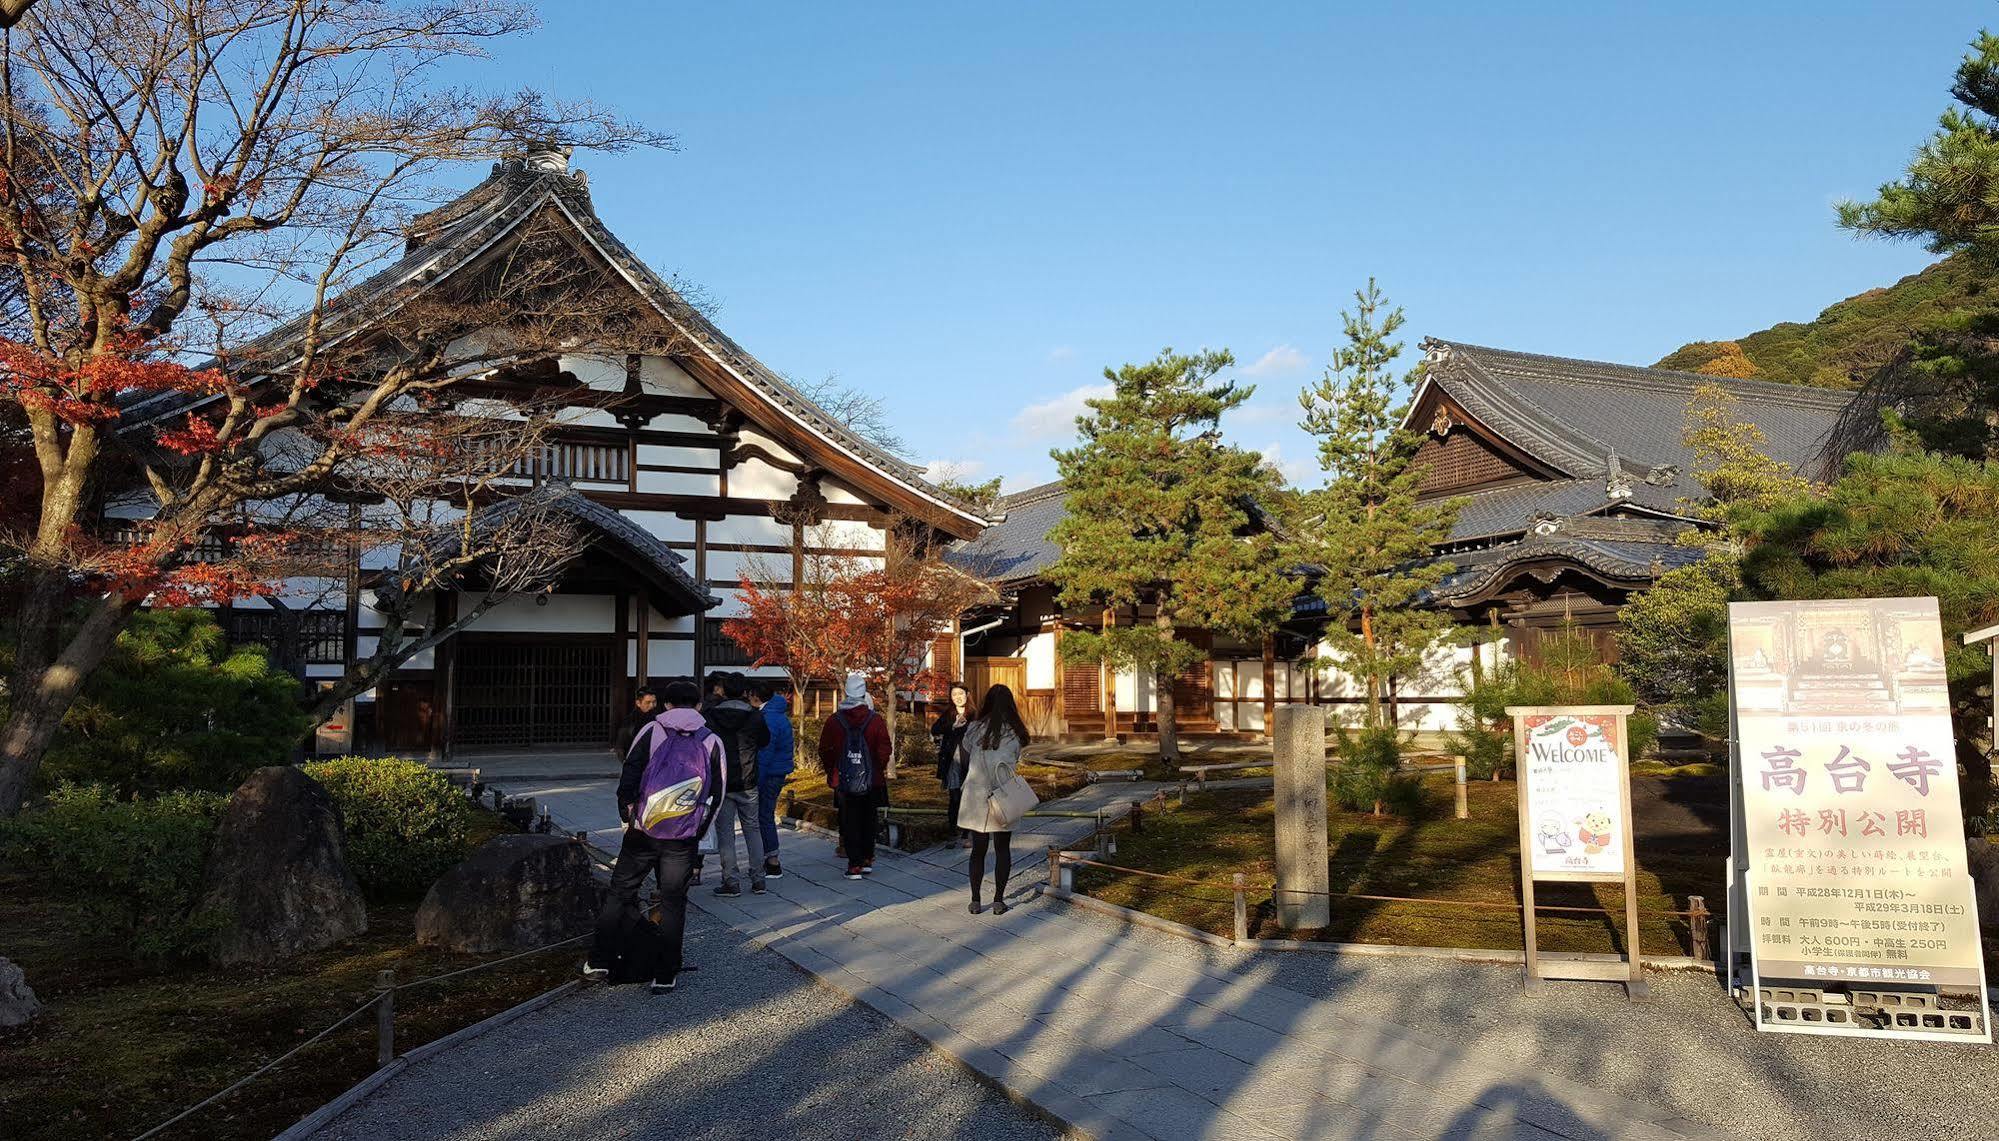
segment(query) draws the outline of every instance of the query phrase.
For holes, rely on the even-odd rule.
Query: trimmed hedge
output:
[[[301,765],[303,772],[322,784],[340,807],[344,821],[348,865],[370,898],[413,898],[425,892],[435,880],[467,855],[472,825],[471,806],[463,794],[455,790],[446,777],[419,762],[396,758],[370,758],[349,756]]]
[[[223,926],[225,917],[200,907],[205,864],[226,797],[221,794],[181,791],[143,799],[120,799],[102,785],[62,785],[49,792],[46,803],[0,823],[0,855],[8,864],[30,870],[57,891],[78,901],[109,936],[103,944],[117,943],[137,958],[157,960],[197,955]]]

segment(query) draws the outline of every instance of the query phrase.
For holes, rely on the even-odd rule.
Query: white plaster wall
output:
[[[1026,687],[1030,690],[1046,690],[1057,688],[1056,638],[1053,632],[1041,632],[1028,639],[1019,652],[1019,656],[1025,658]]]
[[[719,448],[673,446],[641,442],[637,447],[638,463],[642,465],[659,465],[712,468],[719,467]]]
[[[713,428],[698,417],[680,413],[662,413],[652,416],[645,426],[646,430],[687,433],[713,434]]]
[[[566,426],[612,428],[624,427],[613,411],[602,408],[580,408],[572,407],[561,410],[554,419],[555,423]]]
[[[591,388],[610,391],[621,391],[625,382],[625,359],[623,354],[572,354],[559,357],[558,368],[576,376],[580,382]]]
[[[768,516],[732,515],[710,523],[708,529],[708,538],[711,548],[718,544],[780,545],[788,547],[791,541],[791,526]],[[731,476],[732,493],[735,489],[734,472]]]
[[[546,605],[538,605],[534,595],[512,595],[504,598],[467,629],[482,633],[507,632],[538,633],[590,633],[607,634],[615,630],[615,610],[612,596],[557,593],[547,595]],[[477,598],[461,594],[461,606],[475,605]]]
[[[665,542],[691,544],[695,541],[695,525],[693,521],[681,518],[671,512],[634,509],[624,509],[619,512],[625,518],[642,527],[651,534]]]
[[[869,505],[869,501],[862,498],[842,481],[828,477],[822,480],[822,492],[829,503],[835,503],[851,505]]]
[[[648,671],[651,676],[682,676],[691,675],[693,671],[693,645],[691,641],[678,640],[670,641],[654,639],[650,641]]]
[[[800,462],[800,458],[795,452],[781,444],[773,437],[751,428],[744,428],[739,435],[742,443],[756,445],[780,460],[795,464]]]
[[[779,500],[789,499],[797,490],[797,480],[793,475],[757,459],[749,459],[732,468],[729,475],[732,498]]]
[[[705,397],[712,395],[683,370],[666,357],[648,355],[642,357],[640,363],[640,383],[643,391],[654,394]],[[622,384],[622,368],[619,379]]]
[[[720,475],[705,475],[671,472],[654,472],[642,470],[636,473],[636,489],[642,493],[715,497],[720,495]]]

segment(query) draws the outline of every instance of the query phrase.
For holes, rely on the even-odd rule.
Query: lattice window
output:
[[[704,618],[705,637],[704,664],[710,667],[750,667],[754,659],[724,632],[723,619]]]
[[[1519,467],[1474,432],[1459,428],[1443,439],[1429,438],[1422,444],[1412,462],[1428,469],[1419,490],[1422,495],[1482,485],[1525,474]]]

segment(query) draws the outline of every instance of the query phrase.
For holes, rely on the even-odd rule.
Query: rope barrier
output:
[[[373,996],[339,1020],[277,1058],[200,1102],[132,1139],[132,1141],[146,1141],[204,1108],[214,1104],[308,1047],[320,1041],[381,1002],[385,995],[492,968],[527,957],[581,942],[592,937],[593,932],[580,935],[493,960],[396,985]]]
[[[1285,889],[1286,894],[1379,902],[1452,906],[1480,909],[1522,911],[1523,905],[1511,902],[1402,897],[1351,892],[1313,891],[1302,889]],[[1059,858],[1065,863],[1169,881],[1196,885],[1206,888],[1234,893],[1235,885],[1115,865],[1065,854]],[[1622,909],[1541,904],[1536,903],[1534,910],[1590,914],[1613,914]],[[1641,909],[1642,914],[1690,918],[1695,913],[1685,910]],[[1277,891],[1275,884],[1258,884],[1255,891]]]
[[[348,1014],[302,1043],[216,1093],[191,1106],[175,1116],[136,1136],[132,1141],[146,1141],[204,1108],[214,1104],[303,1050],[315,1044],[375,1006],[379,997],[372,997]]]

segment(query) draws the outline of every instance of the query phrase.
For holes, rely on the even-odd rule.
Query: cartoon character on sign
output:
[[[1580,747],[1586,744],[1588,740],[1588,731],[1584,726],[1577,724],[1570,727],[1567,731],[1566,737],[1569,744],[1575,747]]]
[[[1579,827],[1577,836],[1583,845],[1586,853],[1593,855],[1601,853],[1612,841],[1611,829],[1612,821],[1608,813],[1600,810],[1587,813],[1578,821]]]
[[[1538,828],[1537,837],[1545,853],[1553,855],[1566,854],[1573,841],[1572,836],[1562,829],[1559,821],[1550,818],[1541,820]]]

